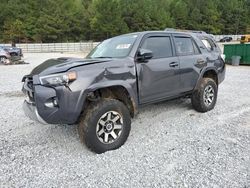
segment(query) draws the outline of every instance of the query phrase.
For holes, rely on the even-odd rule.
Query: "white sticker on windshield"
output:
[[[117,45],[116,49],[127,49],[132,45],[130,44],[121,44]]]

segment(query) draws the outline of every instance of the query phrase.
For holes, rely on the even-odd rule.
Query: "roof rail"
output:
[[[180,29],[168,28],[167,28],[163,31],[171,31],[184,32],[198,33],[203,34],[208,34],[206,32],[202,31],[190,30]]]

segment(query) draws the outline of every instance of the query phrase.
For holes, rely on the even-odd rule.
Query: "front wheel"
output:
[[[5,64],[7,63],[7,58],[3,56],[1,56],[0,59],[0,63]]]
[[[216,83],[213,79],[209,78],[203,78],[200,84],[198,89],[195,91],[194,92],[191,98],[192,104],[195,110],[199,112],[206,112],[212,110],[215,106],[217,99],[218,87]]]
[[[91,103],[87,108],[85,113],[80,121],[78,129],[80,138],[91,150],[97,153],[103,153],[107,151],[116,149],[123,145],[127,139],[130,132],[131,126],[131,119],[130,114],[126,106],[121,102],[117,100],[113,99],[103,99],[99,101]]]

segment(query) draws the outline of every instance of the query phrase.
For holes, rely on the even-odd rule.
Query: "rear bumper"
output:
[[[226,69],[225,62],[222,68],[218,70],[218,82],[219,84],[223,82],[225,78],[226,70]]]
[[[26,116],[30,118],[30,119],[38,122],[42,124],[48,124],[47,122],[43,120],[41,116],[39,115],[36,107],[34,103],[30,102],[29,103],[26,99],[23,104],[23,110]]]

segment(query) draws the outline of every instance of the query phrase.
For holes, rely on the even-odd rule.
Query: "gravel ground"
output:
[[[233,187],[246,188],[250,187],[250,66],[233,67],[227,66],[227,78],[220,87],[217,105],[214,110],[204,114],[198,113],[192,109],[189,99],[181,99],[148,106],[141,109],[140,114],[133,120],[131,133],[125,145],[115,151],[106,152],[105,154],[97,155],[89,151],[85,146],[80,143],[76,126],[62,125],[41,125],[26,118],[22,110],[22,102],[24,98],[20,91],[21,87],[21,79],[23,75],[29,73],[34,66],[51,57],[65,56],[65,54],[25,54],[25,60],[31,64],[26,65],[0,66],[0,104],[1,108],[0,115],[0,187],[122,187]]]

